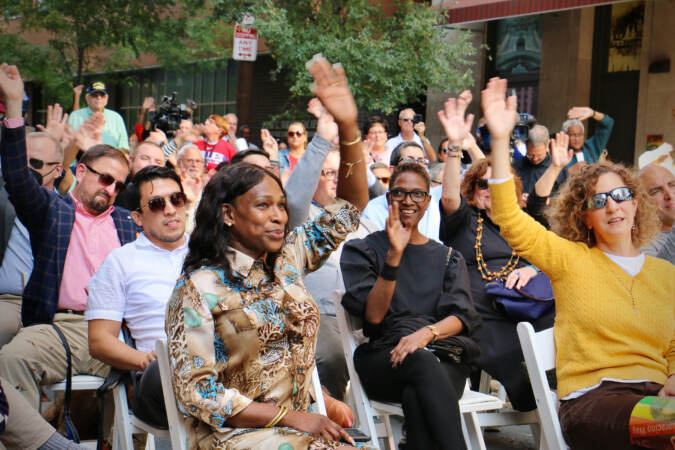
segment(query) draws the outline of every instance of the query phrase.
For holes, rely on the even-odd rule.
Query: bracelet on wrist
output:
[[[380,277],[388,281],[394,281],[397,279],[397,275],[399,268],[399,266],[392,266],[386,263],[380,273]]]
[[[427,325],[426,328],[427,328],[432,332],[433,336],[432,342],[434,342],[439,339],[439,334],[435,326],[433,325]]]
[[[362,138],[360,134],[359,134],[357,138],[352,141],[346,142],[342,140],[340,140],[340,145],[343,146],[351,146],[361,142]]]
[[[287,414],[289,411],[288,407],[282,406],[277,414],[277,415],[264,426],[264,428],[268,428],[273,427],[279,423]]]

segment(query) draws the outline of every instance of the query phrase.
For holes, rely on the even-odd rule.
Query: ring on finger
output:
[[[340,83],[336,81],[336,82],[331,83],[329,86],[332,87],[339,86]]]

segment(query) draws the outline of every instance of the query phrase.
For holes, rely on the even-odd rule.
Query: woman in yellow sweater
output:
[[[556,303],[555,333],[560,421],[566,441],[574,449],[617,449],[632,448],[628,424],[633,407],[645,396],[675,397],[675,267],[667,261],[643,255],[639,250],[657,230],[655,213],[631,171],[619,164],[592,164],[570,178],[552,203],[549,218],[553,232],[548,231],[519,208],[510,169],[509,137],[517,119],[515,97],[506,98],[506,80],[492,79],[482,94],[483,113],[492,137],[493,178],[490,185],[493,221],[500,226],[500,232],[512,248],[547,274],[552,282]],[[556,154],[558,160],[569,156]],[[557,140],[567,139],[559,133]]]

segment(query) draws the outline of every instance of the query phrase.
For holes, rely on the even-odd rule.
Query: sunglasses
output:
[[[485,190],[489,188],[488,180],[486,179],[480,178],[476,180],[476,184],[479,190]]]
[[[398,119],[404,122],[412,122],[415,120],[412,118],[400,118],[402,119]]]
[[[120,192],[125,188],[125,184],[123,182],[117,181],[110,175],[101,173],[93,169],[85,163],[84,165],[87,170],[97,175],[99,183],[105,187],[115,184],[115,192],[116,194]]]
[[[404,201],[407,196],[410,196],[411,200],[416,203],[424,202],[429,195],[427,192],[419,190],[407,191],[399,189],[394,189],[389,192],[390,200],[400,202]]]
[[[626,187],[619,187],[605,193],[598,193],[593,196],[588,200],[586,205],[587,209],[592,210],[599,209],[605,207],[607,203],[607,198],[610,197],[616,202],[618,203],[629,200],[632,200],[634,193],[630,188]]]
[[[390,177],[375,177],[381,182],[386,184],[389,183]]]
[[[292,132],[294,131],[288,131],[287,136],[290,137],[297,136],[295,137],[300,137],[305,133],[302,131],[298,131]]]
[[[165,209],[167,204],[166,201],[166,197],[161,197],[159,196],[151,198],[145,206],[153,213],[163,212]],[[168,196],[169,201],[174,208],[179,208],[183,207],[186,201],[186,195],[181,192],[174,192]],[[142,207],[139,207],[138,211],[141,211]]]
[[[45,162],[39,159],[35,158],[29,158],[29,164],[33,169],[38,170],[42,169],[45,165],[50,166],[60,164],[60,162]]]
[[[426,159],[422,158],[409,158],[405,157],[400,159],[400,162],[407,163],[414,163],[426,166],[430,162]]]
[[[448,150],[448,149],[447,145],[446,147],[442,147],[440,150],[441,155],[442,154],[445,154]]]

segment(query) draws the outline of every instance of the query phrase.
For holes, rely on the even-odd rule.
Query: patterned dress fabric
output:
[[[326,441],[286,427],[262,428],[231,428],[225,422],[254,401],[284,406],[296,411],[307,411],[310,403],[311,374],[314,368],[316,336],[319,325],[319,310],[303,283],[303,275],[317,269],[359,223],[359,211],[347,202],[337,199],[326,207],[325,213],[290,232],[271,268],[263,259],[256,260],[233,249],[228,258],[231,274],[219,267],[203,267],[179,279],[168,305],[166,322],[170,361],[174,375],[173,382],[176,397],[187,413],[188,445],[189,449],[242,449],[247,448],[284,450],[336,448],[344,444]]]

